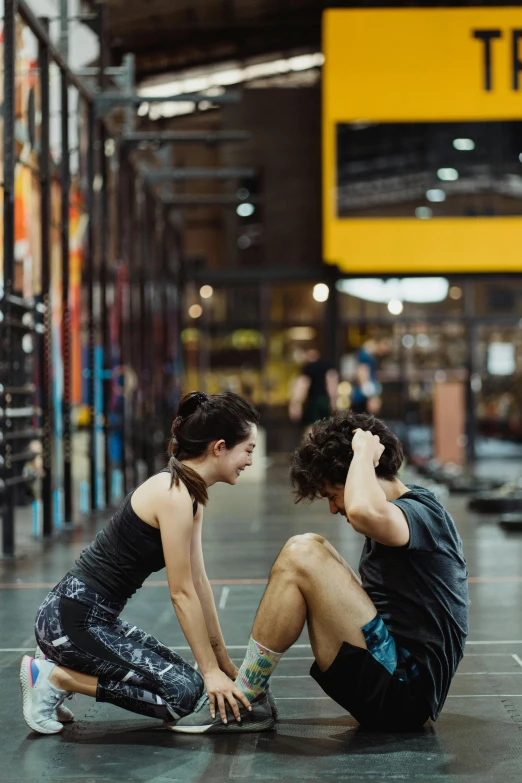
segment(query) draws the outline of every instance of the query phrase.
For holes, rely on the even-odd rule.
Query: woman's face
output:
[[[252,465],[253,455],[257,440],[257,427],[253,424],[249,436],[243,441],[232,448],[228,450],[225,445],[219,452],[219,464],[220,480],[231,485],[235,485],[244,469]]]

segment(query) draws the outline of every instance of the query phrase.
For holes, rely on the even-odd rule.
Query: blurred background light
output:
[[[390,313],[394,315],[398,315],[402,313],[403,309],[403,304],[400,300],[392,299],[388,304],[388,309]]]
[[[426,197],[429,201],[434,202],[441,202],[445,201],[446,197],[444,190],[436,188],[432,188],[434,189],[429,189],[426,193]]]
[[[202,314],[203,310],[201,306],[202,305],[196,304],[189,306],[188,313],[190,317],[195,319],[199,318]]]
[[[458,286],[451,286],[449,290],[449,294],[450,298],[454,300],[458,300],[461,299],[462,295],[462,289]]]
[[[239,205],[236,210],[237,214],[241,217],[249,217],[254,213],[255,209],[254,205],[250,203],[246,202]]]
[[[456,138],[453,142],[454,148],[460,151],[471,151],[475,149],[475,144],[473,140],[469,138]]]
[[[416,208],[415,212],[415,216],[420,219],[427,219],[431,218],[433,214],[433,210],[430,207],[422,206]]]
[[[212,286],[208,285],[205,285],[201,287],[200,292],[200,296],[205,299],[211,298],[214,292]]]
[[[324,302],[328,300],[329,294],[329,287],[323,283],[319,283],[314,286],[313,293],[313,298],[318,302]]]
[[[311,327],[305,326],[295,326],[297,327],[292,327],[287,330],[287,335],[289,339],[297,341],[308,341],[313,340],[316,336],[316,330]]]
[[[441,180],[446,181],[454,181],[458,180],[459,176],[458,172],[455,168],[447,167],[437,169],[437,175]]]
[[[339,280],[336,285],[338,291],[369,301],[385,303],[395,300],[422,303],[443,301],[448,295],[449,284],[446,278],[440,277],[428,277],[426,278],[411,278],[393,279],[364,278],[349,280]]]

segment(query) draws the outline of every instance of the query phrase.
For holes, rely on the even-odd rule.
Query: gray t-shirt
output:
[[[392,502],[404,512],[410,531],[410,541],[405,547],[389,547],[366,538],[359,567],[363,587],[371,598],[389,631],[399,645],[409,651],[419,664],[425,678],[432,719],[436,720],[445,701],[452,678],[462,657],[468,629],[468,594],[466,562],[464,558],[461,540],[452,518],[430,491],[415,485],[408,485],[409,492]]]

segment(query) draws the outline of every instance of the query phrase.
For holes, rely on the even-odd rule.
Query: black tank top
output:
[[[131,503],[132,491],[125,499],[115,513],[106,527],[98,533],[95,539],[80,555],[70,573],[110,600],[125,603],[142,585],[151,574],[164,568],[165,564],[160,531],[146,523],[134,512]],[[192,513],[196,514],[198,506],[195,500]],[[170,472],[168,468],[160,472]]]

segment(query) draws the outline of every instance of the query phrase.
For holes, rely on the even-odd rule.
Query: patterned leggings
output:
[[[38,645],[51,661],[75,671],[98,677],[96,701],[110,703],[135,713],[169,721],[191,713],[203,692],[204,684],[201,675],[188,663],[152,636],[119,618],[123,606],[107,600],[74,576],[69,574],[49,593],[37,613],[35,632]]]

